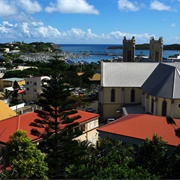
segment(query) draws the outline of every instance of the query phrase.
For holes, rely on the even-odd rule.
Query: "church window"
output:
[[[166,116],[167,114],[167,101],[165,99],[162,103],[162,116]]]
[[[113,88],[111,91],[111,102],[115,102],[115,90]]]
[[[131,91],[131,102],[135,102],[135,90],[133,88]]]

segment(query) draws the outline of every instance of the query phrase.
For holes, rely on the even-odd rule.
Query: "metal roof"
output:
[[[106,87],[141,87],[142,85],[158,65],[160,63],[152,63],[124,62],[102,62],[101,65],[101,86]]]
[[[23,78],[19,78],[13,77],[15,78],[7,78],[2,80],[5,81],[9,81],[13,82],[16,81],[20,81],[25,80]]]
[[[153,96],[166,98],[179,99],[180,97],[180,63],[160,63],[157,67],[152,73],[142,86],[142,89],[148,94],[149,94]]]

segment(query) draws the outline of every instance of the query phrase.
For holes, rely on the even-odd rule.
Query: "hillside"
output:
[[[0,44],[0,49],[3,50],[5,48],[9,48],[11,50],[18,49],[21,51],[19,52],[25,53],[29,52],[30,53],[47,52],[53,52],[57,50],[60,50],[60,47],[57,45],[53,43],[35,42],[29,43],[29,44],[21,42],[12,42],[14,43],[10,43]]]
[[[163,45],[163,49],[166,50],[180,50],[180,44],[173,44],[169,45]],[[149,44],[138,44],[136,45],[135,46],[136,50],[149,50]],[[119,45],[115,46],[109,46],[108,49],[122,49],[123,47],[123,45]]]

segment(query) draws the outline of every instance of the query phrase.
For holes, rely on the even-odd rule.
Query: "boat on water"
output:
[[[175,55],[171,55],[166,59],[169,60],[170,60],[174,62],[180,62],[180,54],[173,54]]]

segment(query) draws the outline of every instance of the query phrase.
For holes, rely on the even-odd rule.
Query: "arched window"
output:
[[[162,105],[162,116],[166,116],[167,114],[167,101],[165,100],[163,100]]]
[[[115,102],[115,90],[113,88],[111,91],[111,102]]]
[[[152,97],[151,104],[151,112],[153,115],[154,109],[154,99]]]
[[[131,91],[131,102],[135,102],[135,90],[133,88]]]

